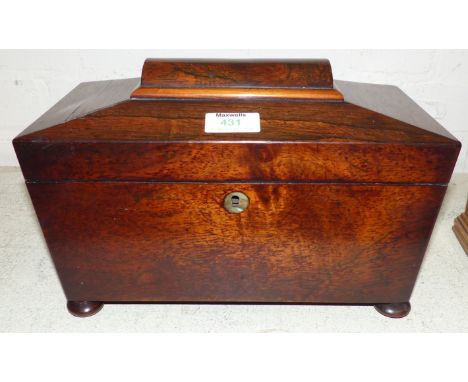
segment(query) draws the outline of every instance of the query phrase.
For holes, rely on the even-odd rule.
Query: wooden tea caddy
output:
[[[274,61],[194,61],[146,60],[141,79],[112,80],[80,84],[16,138],[13,143],[36,212],[68,302],[68,311],[77,316],[93,315],[107,302],[371,304],[388,317],[404,317],[410,310],[410,296],[460,148],[460,143],[398,88],[391,86],[334,81],[328,60]],[[205,113],[260,113],[260,132],[206,133]]]

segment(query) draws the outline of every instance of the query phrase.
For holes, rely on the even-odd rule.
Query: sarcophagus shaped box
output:
[[[328,60],[271,62],[146,60],[141,79],[82,83],[13,140],[27,186],[72,313],[83,316],[93,314],[106,302],[204,302],[373,304],[384,314],[395,318],[408,314],[411,293],[461,144],[396,87],[334,81]]]

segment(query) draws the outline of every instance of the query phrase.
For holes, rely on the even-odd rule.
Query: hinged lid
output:
[[[328,60],[276,61],[190,61],[146,60],[141,79],[119,80],[83,83],[66,96],[14,140],[15,149],[25,177],[28,181],[154,181],[227,182],[349,182],[426,183],[444,184],[448,182],[461,144],[439,124],[396,87],[334,81]],[[259,113],[261,130],[257,132],[205,133],[205,117],[206,113]]]

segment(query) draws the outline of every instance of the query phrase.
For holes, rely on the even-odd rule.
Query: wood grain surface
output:
[[[445,184],[449,181],[458,153],[458,147],[447,145],[348,144],[298,143],[229,143],[131,142],[40,142],[28,143],[24,142],[15,146],[25,178],[32,181],[104,181],[113,180],[150,181],[186,181],[225,182],[239,181],[252,182],[266,181],[303,182],[309,181],[351,183],[418,183]]]
[[[142,67],[141,86],[146,87],[175,88],[179,87],[188,88],[198,88],[202,87],[213,88],[217,87],[244,88],[269,88],[273,87],[286,88],[333,88],[333,78],[330,63],[327,59],[290,60],[279,61],[275,60],[182,60],[147,59]]]
[[[408,301],[446,187],[440,186],[341,185],[313,184],[174,184],[109,182],[94,183],[27,184],[30,194],[68,300],[103,301],[186,301],[367,303]],[[243,191],[250,199],[249,209],[240,214],[231,214],[223,209],[223,197],[231,191]]]

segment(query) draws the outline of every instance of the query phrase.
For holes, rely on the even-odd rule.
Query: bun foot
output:
[[[103,308],[103,303],[99,302],[89,301],[68,301],[67,306],[68,311],[73,315],[77,317],[88,317],[93,315],[99,312]]]
[[[405,302],[401,303],[391,303],[377,304],[373,307],[381,314],[387,317],[394,318],[402,318],[408,315],[411,309],[411,306],[409,302]]]

